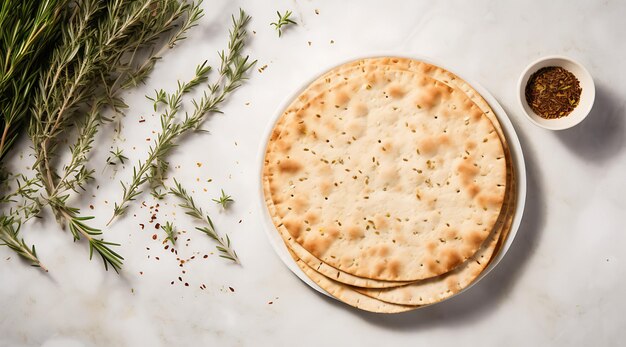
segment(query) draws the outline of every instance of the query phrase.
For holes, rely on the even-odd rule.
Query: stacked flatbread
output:
[[[442,68],[419,61],[402,58],[371,58],[355,61],[335,68],[313,82],[292,102],[277,122],[267,146],[262,177],[266,202],[274,224],[298,265],[317,284],[339,300],[363,310],[386,313],[403,312],[446,299],[470,285],[489,264],[508,235],[514,213],[516,189],[513,165],[506,139],[496,116],[487,103],[468,83]]]

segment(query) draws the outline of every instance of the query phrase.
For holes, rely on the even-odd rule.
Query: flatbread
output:
[[[362,277],[374,278],[378,280],[412,280],[431,277],[449,271],[466,259],[472,256],[489,234],[496,219],[501,206],[504,193],[505,171],[505,163],[502,145],[490,121],[461,93],[433,80],[429,81],[426,77],[419,79],[412,74],[404,72],[388,71],[379,73],[370,73],[365,80],[361,79],[351,85],[352,89],[330,93],[312,103],[309,112],[296,113],[294,118],[299,117],[296,122],[291,122],[291,134],[295,134],[293,142],[278,142],[285,139],[284,134],[286,128],[273,137],[271,142],[277,144],[268,153],[265,174],[265,186],[269,205],[275,204],[273,212],[270,205],[270,210],[273,215],[279,229],[283,229],[281,233],[287,241],[295,240],[297,244],[298,238],[302,246],[326,263],[349,273]],[[462,236],[453,237],[449,240],[434,239],[433,235],[443,235],[443,230],[437,230],[442,233],[430,232],[424,232],[424,234],[432,234],[423,237],[417,245],[413,241],[400,240],[396,246],[392,244],[395,239],[407,238],[407,229],[415,233],[416,229],[403,227],[402,218],[394,216],[381,215],[383,211],[376,211],[377,207],[382,205],[370,202],[363,204],[358,202],[344,215],[338,214],[342,219],[346,215],[354,217],[367,215],[358,209],[374,207],[373,219],[366,219],[364,224],[358,218],[346,221],[346,227],[327,225],[321,225],[305,226],[309,220],[300,218],[298,212],[303,212],[307,207],[320,210],[320,219],[324,221],[332,220],[332,216],[324,215],[325,211],[333,210],[330,208],[321,209],[321,205],[342,209],[346,212],[351,206],[344,206],[335,201],[331,203],[325,202],[319,203],[320,191],[325,186],[323,181],[308,182],[310,178],[323,177],[324,175],[311,176],[309,171],[305,177],[299,172],[303,165],[294,159],[296,155],[290,156],[291,150],[298,150],[315,152],[316,146],[320,147],[319,151],[323,156],[325,149],[331,156],[333,152],[314,142],[298,142],[298,139],[307,139],[317,136],[323,136],[324,128],[317,128],[313,116],[320,119],[315,111],[328,112],[328,108],[337,113],[334,117],[339,118],[343,116],[347,119],[351,116],[347,113],[359,111],[359,104],[349,105],[341,105],[339,98],[345,99],[348,92],[357,93],[342,102],[348,104],[356,100],[374,100],[379,103],[369,105],[373,107],[396,107],[407,114],[423,118],[430,116],[441,118],[443,125],[434,129],[428,129],[429,125],[436,123],[432,120],[416,124],[422,127],[420,133],[422,141],[429,138],[422,136],[426,133],[433,134],[438,131],[444,132],[449,130],[453,133],[463,127],[458,124],[459,118],[471,126],[472,132],[463,134],[460,138],[467,139],[482,137],[486,142],[475,143],[472,147],[480,149],[475,151],[480,157],[489,159],[472,164],[478,165],[479,169],[487,167],[488,170],[478,173],[477,178],[486,177],[484,185],[492,190],[487,199],[482,199],[483,205],[469,203],[470,208],[474,208],[472,218],[467,218],[468,214],[459,213],[461,204],[457,204],[461,199],[455,199],[451,206],[437,207],[437,211],[443,211],[452,210],[453,223],[446,223],[453,225],[458,221]],[[360,152],[366,153],[370,147],[378,148],[378,150],[386,151],[385,146],[390,145],[390,152],[395,152],[395,156],[391,155],[392,160],[385,160],[383,153],[383,167],[396,165],[395,172],[399,177],[386,181],[402,181],[407,173],[401,170],[393,159],[399,159],[398,154],[407,153],[403,150],[394,150],[394,141],[399,138],[401,142],[398,147],[407,147],[406,137],[410,139],[410,135],[396,136],[388,133],[384,134],[384,126],[380,133],[387,136],[386,143],[381,140],[379,146],[374,143],[370,146],[361,146],[355,153],[350,155],[350,161],[357,157],[357,162],[364,157]],[[371,237],[379,228],[375,228],[377,222],[385,223],[385,218],[395,218],[400,225],[386,229],[381,228],[383,237]],[[388,209],[396,211],[409,205],[405,195],[396,196],[392,194],[393,200],[397,207],[392,206]],[[361,229],[356,231],[364,234],[368,224],[372,229],[366,237],[350,240],[349,225]],[[375,123],[386,122],[385,126],[392,124],[402,124],[402,119],[408,119],[406,115],[400,115],[395,119],[374,119]],[[438,161],[437,154],[433,155],[430,164],[426,158],[419,164],[426,165],[424,169],[436,170]],[[307,169],[324,169],[324,165],[309,158],[304,163]],[[402,192],[402,187],[385,187],[385,175],[381,174],[376,178],[381,180],[377,187],[389,188],[393,192]],[[444,179],[439,185],[450,185],[454,188],[464,188],[470,196],[471,191],[467,185],[463,187],[458,181],[448,183]],[[439,191],[440,186],[433,189],[425,189],[429,192],[436,191],[427,202],[431,205],[437,203],[432,196],[446,196]],[[470,230],[463,223],[473,219],[476,224],[481,224],[482,230]],[[411,102],[405,100],[417,100],[422,98],[416,105],[425,106],[423,111],[410,110]],[[305,129],[307,125],[312,127],[311,136],[301,136],[296,133]],[[407,82],[409,86],[422,83],[424,88],[408,88],[408,90],[402,90],[402,84]],[[406,209],[402,212],[417,212],[427,210],[433,212],[433,206],[429,209],[422,206],[411,211]],[[417,149],[421,148],[427,153],[433,151],[422,143],[416,143]],[[436,100],[433,105],[427,98],[437,94],[444,101]],[[359,195],[344,194],[358,185],[353,184],[345,192],[341,190],[339,196],[357,196]],[[408,95],[415,89],[422,92],[428,90],[426,94]],[[334,101],[337,105],[322,106],[322,102]],[[415,159],[419,162],[421,153],[412,158],[402,158],[408,161]],[[345,135],[350,135],[349,125],[339,124],[347,130]],[[385,248],[391,248],[394,254],[376,254],[388,252]],[[377,166],[382,166],[375,156],[373,163]],[[406,128],[412,131],[417,129],[413,128],[405,121]],[[432,181],[426,183],[428,188],[435,188]],[[412,182],[409,177],[408,184],[415,183],[424,185],[425,182]],[[388,102],[383,99],[396,98],[401,99]],[[332,128],[334,119],[330,119],[330,125],[324,125]],[[347,182],[348,175],[344,174],[339,179],[344,178]],[[371,239],[366,242],[359,242],[359,239]],[[465,112],[466,116],[461,118],[458,114]],[[471,169],[471,164],[460,168]],[[450,172],[454,171],[447,167],[443,171]],[[487,148],[480,144],[490,142]],[[315,201],[310,201],[310,195],[314,195]],[[296,209],[293,213],[289,212],[289,208]],[[336,218],[337,224],[341,223],[341,219]],[[391,225],[395,224],[394,219],[390,219]],[[477,206],[482,207],[483,211],[478,211]],[[344,145],[341,150],[350,149]],[[390,175],[394,175],[394,169],[391,169]],[[359,85],[364,88],[354,90]],[[444,245],[437,245],[435,241],[438,241]],[[284,160],[277,159],[281,154]],[[313,149],[304,146],[310,144]],[[290,198],[291,193],[298,193]],[[418,223],[414,223],[410,226],[415,227]],[[428,226],[433,226],[437,229],[437,225],[432,224]],[[332,110],[332,106],[337,106],[334,111]],[[412,167],[417,170],[424,170],[420,168]],[[452,109],[453,104],[458,109]],[[346,253],[349,258],[346,263]],[[336,97],[331,101],[329,97]],[[372,129],[368,125],[365,129]],[[415,195],[422,195],[417,191]],[[419,249],[415,253],[415,246]],[[446,165],[445,161],[439,164]],[[316,217],[312,215],[305,218]],[[435,113],[442,112],[439,116]],[[355,166],[347,165],[346,168]],[[389,79],[394,83],[388,83]],[[455,143],[456,137],[452,137]],[[333,175],[338,173],[332,171]],[[459,181],[463,179],[456,177]],[[339,253],[344,255],[338,257]],[[369,84],[371,88],[366,88]],[[297,182],[307,182],[302,184]],[[415,214],[410,214],[413,218]]]
[[[290,112],[296,112],[311,99],[313,94],[322,92],[334,80],[343,81],[350,70],[362,69],[362,66],[376,64],[376,68],[388,66],[397,69],[407,69],[418,70],[446,81],[447,86],[464,89],[487,115],[500,135],[507,158],[507,171],[510,171],[510,154],[501,128],[495,115],[483,98],[464,81],[446,70],[426,63],[404,58],[369,58],[351,64],[347,64],[335,69],[319,78],[306,89],[289,107]],[[366,288],[387,288],[405,285],[411,282],[389,281],[378,281],[352,275],[336,269],[315,258],[309,254],[304,254],[309,257],[308,265],[322,274],[343,283]],[[507,191],[511,190],[511,182],[507,179]],[[504,208],[501,213],[505,217],[507,212]],[[499,224],[503,226],[507,223],[503,220]],[[506,238],[507,230],[500,241]],[[299,248],[300,253],[307,251]],[[280,130],[280,124],[275,127]],[[493,230],[498,233],[501,230]]]
[[[303,272],[323,289],[328,293],[340,301],[356,308],[367,311],[377,313],[397,313],[406,312],[418,308],[417,306],[401,305],[394,304],[381,301],[362,294],[356,291],[349,286],[332,280],[316,272],[294,254],[290,252],[291,255]]]

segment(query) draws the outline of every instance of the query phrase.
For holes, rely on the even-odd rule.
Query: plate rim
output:
[[[334,68],[359,59],[390,57],[406,58],[421,61],[444,68],[462,79],[472,86],[487,102],[496,114],[508,141],[515,167],[518,193],[514,218],[506,241],[496,256],[474,281],[468,286],[451,296],[438,302],[417,307],[417,309],[441,303],[459,295],[468,290],[482,280],[498,265],[510,248],[517,234],[522,218],[525,206],[527,189],[526,169],[522,146],[514,126],[509,116],[494,96],[480,84],[446,67],[437,60],[424,55],[402,53],[391,51],[378,51],[368,54],[351,55],[331,64],[325,64],[321,69],[315,69],[315,73],[281,101],[266,125],[257,155],[257,183],[258,201],[263,221],[263,228],[275,252],[286,266],[302,281],[318,292],[339,301],[307,276],[298,266],[291,256],[285,244],[274,225],[265,202],[265,195],[263,185],[263,170],[266,148],[275,125],[284,111],[298,95],[319,77]]]

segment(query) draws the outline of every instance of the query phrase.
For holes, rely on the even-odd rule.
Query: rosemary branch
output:
[[[237,264],[241,264],[236,252],[232,247],[228,234],[226,234],[225,239],[218,234],[209,215],[204,213],[201,208],[196,205],[192,197],[182,186],[179,182],[174,179],[174,187],[169,188],[169,193],[177,197],[182,201],[178,206],[182,207],[186,212],[186,214],[207,224],[203,227],[196,227],[196,230],[203,232],[218,243],[216,247],[220,254],[220,257],[231,260]]]
[[[24,240],[19,234],[21,223],[20,221],[13,218],[2,215],[0,218],[0,245],[7,246],[32,265],[38,267],[47,272],[47,268],[41,263],[37,256],[36,250],[34,245],[30,246],[27,245]]]
[[[190,130],[198,130],[207,114],[220,112],[219,105],[224,102],[227,96],[239,87],[246,78],[246,73],[257,61],[249,62],[249,57],[241,55],[247,34],[245,27],[251,18],[241,9],[238,18],[232,17],[233,28],[229,32],[228,52],[220,51],[219,56],[221,61],[218,80],[208,86],[208,94],[206,90],[199,101],[192,100],[194,110],[191,116],[187,114],[181,123],[175,122],[175,116],[181,108],[183,94],[201,82],[194,83],[200,78],[205,78],[211,68],[202,63],[196,70],[196,76],[190,82],[184,83],[179,82],[177,91],[170,95],[162,91],[157,91],[155,98],[151,98],[157,107],[159,103],[165,103],[168,107],[161,117],[161,130],[156,139],[149,148],[148,157],[144,162],[140,161],[133,169],[133,175],[129,185],[122,182],[123,196],[121,202],[115,204],[113,215],[107,224],[108,225],[117,217],[125,213],[129,203],[142,193],[139,189],[143,184],[150,180],[162,183],[162,174],[167,168],[166,155],[176,146],[175,141]]]
[[[123,258],[110,247],[119,245],[98,238],[102,231],[86,224],[93,216],[80,216],[79,209],[66,205],[72,191],[76,191],[92,178],[93,171],[85,166],[99,126],[106,119],[102,115],[103,107],[109,107],[119,114],[126,105],[118,95],[122,90],[135,86],[145,80],[165,49],[173,48],[196,23],[202,16],[201,4],[184,0],[112,0],[106,3],[98,0],[82,0],[79,5],[68,7],[68,20],[61,34],[61,39],[52,52],[47,69],[42,71],[35,89],[29,133],[35,152],[35,162],[36,178],[46,191],[46,195],[36,195],[35,191],[29,193],[30,202],[21,211],[29,210],[29,216],[23,220],[15,217],[20,209],[12,209],[8,215],[2,214],[1,218],[11,221],[10,227],[2,227],[2,233],[11,236],[11,228],[16,231],[26,221],[34,216],[41,207],[49,205],[62,226],[68,225],[75,239],[87,238],[90,248],[90,259],[95,251],[102,257],[106,269],[110,264],[117,272],[121,266]],[[63,142],[65,132],[73,125],[77,125],[78,137],[74,145],[70,147],[71,158],[60,176],[53,168],[57,145]],[[155,53],[158,41],[165,33],[172,32],[166,43]],[[11,249],[19,246],[22,253],[28,255],[24,245],[20,246],[15,242],[5,242]],[[141,59],[144,50],[151,52],[146,59]],[[81,111],[87,103],[89,110],[86,114]]]
[[[19,134],[23,124],[27,123],[29,112],[33,99],[29,96],[36,87],[39,73],[46,66],[51,48],[65,25],[66,9],[69,0],[5,0],[0,3],[0,153],[0,161],[4,158]]]

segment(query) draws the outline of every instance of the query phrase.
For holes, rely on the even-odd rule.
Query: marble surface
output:
[[[180,268],[175,255],[162,248],[163,232],[148,223],[154,201],[149,195],[142,197],[148,207],[133,206],[127,215],[105,231],[107,239],[121,243],[126,265],[121,275],[104,271],[98,260],[88,261],[88,249],[83,242],[72,243],[69,232],[61,232],[49,213],[23,230],[27,242],[36,244],[41,259],[50,269],[49,275],[28,267],[6,248],[0,248],[0,346],[165,346],[210,345],[214,346],[353,345],[510,345],[620,345],[625,337],[626,277],[624,214],[626,210],[626,124],[626,71],[623,67],[626,2],[616,1],[288,1],[210,1],[203,3],[208,13],[189,38],[160,62],[148,83],[124,96],[130,107],[122,134],[114,145],[124,148],[132,161],[143,158],[158,123],[144,95],[156,88],[172,88],[176,80],[190,77],[196,64],[206,59],[215,64],[217,50],[224,46],[229,17],[240,6],[252,14],[250,52],[264,72],[254,71],[249,82],[224,106],[224,114],[212,117],[205,125],[210,132],[185,139],[172,157],[172,175],[185,182],[214,218],[219,230],[228,232],[244,266],[232,266],[211,253],[214,244],[193,230],[192,223],[168,202],[160,203],[157,222],[172,220],[189,232],[180,240],[179,258],[197,257]],[[521,227],[510,250],[499,266],[471,290],[447,302],[406,314],[387,316],[359,312],[316,293],[290,273],[273,251],[261,226],[261,216],[257,203],[257,155],[264,128],[285,96],[324,67],[348,57],[380,50],[431,57],[485,86],[502,104],[517,129],[527,162],[528,196]],[[594,77],[598,94],[593,112],[582,124],[568,131],[552,132],[538,128],[525,119],[518,105],[516,85],[520,73],[529,62],[551,53],[569,56],[581,61]],[[112,127],[103,128],[92,162],[97,172],[97,185],[77,198],[75,204],[96,216],[95,224],[104,226],[122,192],[118,180],[127,180],[131,173],[127,165],[115,172],[104,164],[113,136]],[[299,25],[286,30],[280,40],[269,25],[275,18],[275,10],[292,9]],[[224,213],[211,202],[221,187],[237,201]],[[14,166],[23,169],[30,163],[26,150],[16,157]]]

